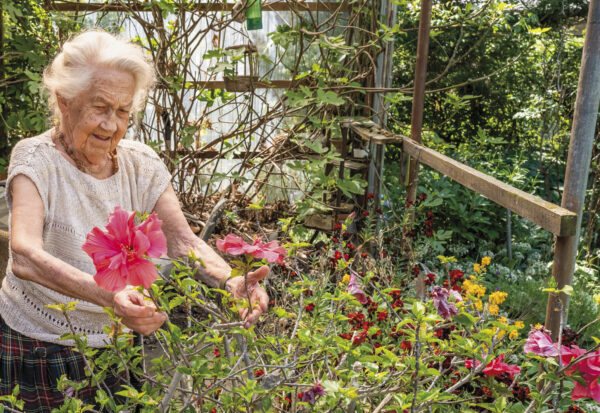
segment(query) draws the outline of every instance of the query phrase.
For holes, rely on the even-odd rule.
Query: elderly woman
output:
[[[17,384],[27,411],[48,411],[62,403],[63,397],[56,387],[56,382],[63,373],[76,382],[86,379],[83,359],[60,336],[71,331],[63,315],[46,305],[78,301],[77,309],[69,315],[76,333],[85,334],[91,347],[101,347],[108,342],[103,327],[111,322],[102,307],[112,307],[125,326],[142,334],[150,334],[162,325],[167,317],[131,287],[115,293],[99,288],[93,278],[94,264],[81,248],[89,231],[95,226],[104,226],[110,213],[117,207],[144,212],[155,211],[162,221],[170,258],[186,256],[191,250],[205,262],[206,268],[198,268],[199,278],[209,286],[225,288],[236,298],[247,297],[242,278],[229,278],[231,270],[227,263],[190,230],[170,182],[170,174],[152,149],[141,143],[123,139],[130,119],[140,111],[154,82],[153,67],[140,47],[95,29],[78,35],[68,41],[44,73],[44,83],[49,93],[49,103],[58,122],[55,127],[38,136],[20,141],[13,150],[7,180],[7,200],[11,214],[10,229],[11,256],[0,293],[0,394],[11,394]],[[249,275],[251,299],[258,304],[251,314],[241,314],[250,325],[267,309],[268,296],[257,283],[267,275],[269,268],[263,267]],[[93,387],[78,393],[93,403]]]

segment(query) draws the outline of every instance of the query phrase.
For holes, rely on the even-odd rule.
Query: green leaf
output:
[[[325,91],[320,88],[318,89],[317,90],[317,99],[321,101],[324,104],[329,104],[337,106],[341,105],[345,103],[345,99],[341,98],[339,95],[332,91]]]

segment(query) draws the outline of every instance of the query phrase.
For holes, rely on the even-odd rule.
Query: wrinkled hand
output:
[[[145,300],[143,294],[130,287],[128,287],[116,293],[113,298],[113,307],[116,315],[122,318],[122,323],[126,326],[139,333],[144,335],[148,335],[160,328],[167,318],[166,312],[158,312],[156,306],[150,301]]]
[[[241,319],[246,321],[245,326],[247,329],[258,321],[261,314],[267,311],[268,307],[269,297],[264,289],[257,283],[269,274],[269,266],[262,266],[256,270],[247,274],[247,284],[248,290],[247,292],[245,282],[243,276],[238,276],[227,281],[226,288],[232,295],[234,299],[247,300],[249,294],[252,305],[252,311],[248,316],[248,308],[245,306],[238,310]]]

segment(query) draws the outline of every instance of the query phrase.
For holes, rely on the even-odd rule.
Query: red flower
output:
[[[503,362],[504,354],[501,355],[492,360],[483,370],[482,372],[487,375],[492,376],[497,376],[503,373],[508,373],[512,377],[520,372],[520,368],[515,365],[509,365]]]
[[[387,254],[385,250],[380,252],[380,257],[382,258],[386,258]]]
[[[342,258],[342,252],[340,251],[335,251],[334,256],[336,260],[338,260]]]
[[[315,304],[313,303],[311,303],[305,306],[305,310],[308,312],[312,312],[314,310],[315,306]]]
[[[352,341],[353,345],[357,346],[364,342],[367,338],[367,331],[361,331],[357,333],[356,332]]]
[[[221,355],[220,350],[218,348],[214,348],[214,356],[216,357],[220,357]]]
[[[434,217],[434,213],[429,211],[430,212],[426,212],[428,213],[426,214],[428,218],[430,218]]]
[[[426,200],[427,198],[427,194],[423,193],[421,194],[416,198],[420,201]]]
[[[403,341],[400,345],[400,348],[406,351],[408,351],[412,350],[412,345],[410,341],[406,340],[407,341]]]
[[[367,211],[363,211],[362,213],[362,217],[363,216],[365,217],[369,215],[369,212]]]
[[[109,217],[105,232],[96,227],[88,234],[82,248],[92,259],[97,272],[94,278],[98,286],[109,291],[118,291],[124,288],[128,283],[134,286],[142,286],[147,289],[157,277],[158,273],[153,263],[143,256],[157,258],[167,252],[166,239],[161,230],[162,223],[153,212],[143,224],[134,226],[135,212],[129,213],[117,206]]]
[[[347,340],[351,340],[352,338],[352,334],[348,333],[342,333],[344,334],[339,334],[339,338],[340,337]]]
[[[334,230],[340,230],[341,228],[341,224],[338,222],[337,221],[334,225]]]
[[[264,375],[264,370],[262,369],[255,369],[254,372],[254,377],[258,378]]]
[[[355,248],[353,244],[351,243],[347,243],[346,246],[349,250],[353,250]]]
[[[339,238],[335,237],[332,237],[331,239],[333,243],[339,243]]]
[[[372,193],[367,193],[366,196],[367,199],[371,199],[374,198],[374,194]]]
[[[378,312],[377,316],[377,320],[379,321],[383,321],[387,320],[388,316],[388,315],[387,311],[380,311],[382,312]]]

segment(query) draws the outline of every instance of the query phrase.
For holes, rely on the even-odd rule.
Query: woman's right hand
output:
[[[122,318],[122,324],[143,335],[149,335],[161,327],[163,323],[167,320],[167,316],[165,312],[158,312],[156,306],[152,302],[145,300],[144,295],[130,287],[128,287],[114,294],[113,301],[113,307],[116,315]]]

